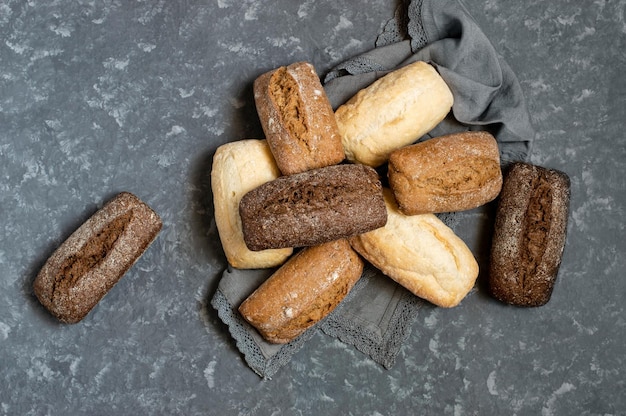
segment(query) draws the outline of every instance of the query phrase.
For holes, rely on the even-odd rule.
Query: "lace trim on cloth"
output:
[[[382,32],[380,33],[375,42],[375,47],[380,47],[400,42],[407,39],[407,29],[409,22],[409,18],[407,14],[408,6],[402,2],[404,4],[399,4],[396,8],[393,18],[388,21],[385,25]]]
[[[394,17],[387,22],[375,42],[375,47],[378,48],[394,44],[410,39],[411,49],[414,52],[420,49],[428,44],[428,39],[422,23],[421,15],[421,11],[423,0],[414,0],[398,5],[395,11]],[[361,74],[369,72],[380,72],[387,71],[390,69],[363,56],[357,56],[346,61],[334,67],[326,76],[324,80],[325,83],[335,78],[350,74],[350,75]]]
[[[266,356],[261,349],[252,335],[255,330],[247,323],[243,319],[235,307],[231,305],[225,295],[218,289],[211,301],[211,305],[218,311],[218,316],[228,327],[230,333],[236,342],[237,349],[244,355],[244,359],[252,370],[260,376],[268,380],[283,366],[288,363],[293,355],[301,349],[305,342],[314,335],[314,329],[313,327],[291,342],[279,347],[277,352],[270,356]]]
[[[408,34],[411,40],[411,48],[414,53],[428,44],[429,42],[427,35],[422,23],[422,18],[421,14],[422,6],[424,0],[412,0],[408,7],[408,21],[407,28]]]
[[[324,323],[327,319],[335,319],[338,312],[338,307],[324,319],[287,344],[268,344],[253,327],[243,319],[238,310],[238,305],[233,303],[219,286],[211,301],[211,306],[218,312],[218,316],[228,327],[230,333],[236,344],[237,349],[243,354],[246,362],[252,370],[264,379],[269,380],[278,370],[289,362],[294,354],[296,354]],[[270,274],[264,270],[235,270],[229,267],[224,273],[223,279],[233,278],[232,273],[236,271],[238,278],[248,278],[263,281],[265,276]],[[342,302],[358,302],[358,292],[365,286],[366,280],[360,278]]]
[[[419,0],[410,3],[409,5],[405,4],[398,5],[394,13],[394,17],[387,22],[375,42],[375,47],[378,48],[395,44],[403,41],[408,38],[408,29],[412,18],[406,13],[410,8],[412,3],[419,3],[419,9],[423,0]],[[347,60],[339,64],[326,74],[324,78],[324,84],[336,78],[347,75],[354,75],[372,72],[384,72],[389,71],[389,68],[373,60],[367,58],[367,53]],[[420,41],[415,44],[424,46],[426,43],[426,36],[422,29],[421,36],[414,30]],[[421,29],[421,22],[413,25]]]
[[[364,74],[370,72],[379,72],[386,71],[386,68],[378,63],[363,56],[358,56],[334,67],[332,71],[327,74],[324,79],[324,83],[336,78],[347,75]]]
[[[361,286],[373,285],[380,289],[387,285],[392,294],[384,312],[376,322],[367,321],[356,311],[352,311],[351,299],[346,298],[324,322],[320,325],[320,329],[326,334],[337,338],[344,343],[352,345],[359,351],[369,356],[376,362],[389,369],[395,364],[396,358],[403,344],[411,333],[411,327],[417,316],[423,301],[418,298],[387,277],[376,271],[373,267],[368,265],[359,282]]]

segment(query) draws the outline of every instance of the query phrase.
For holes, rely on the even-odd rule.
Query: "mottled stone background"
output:
[[[626,317],[624,306],[626,167],[626,76],[626,0],[542,1],[466,0],[467,7],[520,78],[538,134],[531,161],[569,173],[573,192],[567,244],[559,279],[550,304],[530,311],[503,306],[486,295],[483,280],[457,309],[423,308],[393,369],[385,370],[352,348],[319,333],[270,381],[263,381],[247,367],[209,302],[225,264],[212,218],[209,176],[213,151],[224,142],[262,135],[251,95],[252,81],[264,71],[299,60],[311,61],[322,75],[340,61],[371,48],[384,23],[392,17],[397,1],[179,0],[30,1],[0,0],[0,394],[0,415],[111,415],[115,414],[294,415],[325,414],[358,415],[626,415]],[[81,324],[59,326],[32,297],[32,278],[55,247],[111,196],[124,189],[137,194],[161,214],[165,227],[154,245]],[[488,228],[482,215],[475,214],[475,223]]]

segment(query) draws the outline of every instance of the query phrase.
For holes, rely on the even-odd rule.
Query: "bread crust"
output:
[[[489,274],[490,290],[494,297],[508,304],[531,307],[544,305],[550,300],[560,266],[565,245],[569,211],[570,191],[570,181],[568,175],[563,172],[526,163],[517,162],[511,165],[504,182],[497,209],[492,243]]]
[[[434,128],[449,113],[453,103],[452,93],[434,67],[424,62],[418,61],[387,74],[359,92],[338,108],[335,113],[347,160],[374,167],[378,167],[387,161],[391,152],[399,148],[413,143]]]
[[[242,197],[239,207],[244,240],[248,248],[253,251],[274,248],[312,246],[366,232],[384,225],[387,219],[387,214],[382,193],[382,186],[376,170],[363,165],[341,164],[277,178],[254,189]]]
[[[35,294],[44,307],[53,315],[64,323],[76,323],[82,320],[121,278],[140,257],[157,236],[163,226],[159,215],[133,194],[123,191],[107,203],[84,223],[61,244],[48,259],[37,276],[33,285]]]
[[[224,252],[228,261],[233,267],[243,269],[275,267],[285,262],[292,253],[293,248],[284,248],[273,250],[252,251],[248,249],[244,241],[241,220],[239,213],[239,203],[244,194],[255,188],[280,176],[280,172],[274,160],[266,140],[246,139],[225,144],[219,147],[214,155],[211,176],[211,182],[214,205],[214,217]]]
[[[321,320],[336,308],[349,292],[362,274],[364,263],[344,238],[317,246],[310,247],[302,250],[295,255],[280,268],[241,304],[239,310],[244,319],[254,326],[267,341],[273,343],[287,343]]]
[[[256,79],[253,86],[255,102],[261,125],[273,155],[282,174],[286,175],[340,163],[345,157],[334,113],[314,67],[309,62],[297,62],[285,67],[281,67],[263,74]]]
[[[401,211],[407,215],[462,211],[472,209],[494,200],[501,190],[503,178],[500,163],[499,149],[496,140],[490,133],[483,131],[473,131],[447,135],[423,141],[394,151],[390,156],[388,173],[389,183]]]
[[[478,275],[478,264],[472,253],[462,240],[434,214],[427,214],[408,216],[400,212],[390,190],[386,188],[384,192],[388,215],[388,221],[384,227],[350,238],[349,242],[357,252],[378,269],[417,296],[439,306],[447,308],[457,306],[473,287]]]

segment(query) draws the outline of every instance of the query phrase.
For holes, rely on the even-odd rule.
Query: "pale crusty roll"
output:
[[[359,92],[336,110],[335,114],[347,160],[377,167],[387,161],[390,153],[394,150],[412,143],[434,128],[449,113],[453,103],[453,96],[446,83],[432,66],[424,62],[418,61],[387,74]]]
[[[267,341],[273,343],[287,343],[324,318],[344,299],[362,274],[364,264],[362,260],[345,239],[335,241],[304,249],[295,255],[281,267],[240,305],[239,310],[244,319],[254,326]]]
[[[76,323],[82,320],[123,276],[140,257],[157,236],[162,227],[162,220],[152,209],[133,194],[123,191],[107,203],[95,213],[64,241],[47,260],[34,281],[34,293],[42,304],[53,315],[64,323]]]
[[[292,174],[339,163],[345,158],[340,135],[332,108],[313,65],[306,62],[297,62],[285,67],[281,67],[259,76],[254,83],[254,98],[262,128],[280,171],[285,175]]]
[[[408,215],[462,211],[472,209],[490,202],[498,196],[502,186],[502,172],[500,166],[499,149],[496,140],[490,133],[482,131],[472,131],[452,134],[431,139],[398,149],[390,154],[388,174],[389,185],[402,212]]]
[[[478,264],[468,247],[455,233],[433,214],[406,216],[400,212],[390,190],[385,188],[385,198],[388,214],[387,224],[383,227],[349,239],[351,246],[368,261],[384,273],[417,296],[441,307],[453,307],[459,304],[474,286],[478,273]]]
[[[244,242],[241,219],[239,213],[239,204],[243,195],[255,188],[280,176],[280,172],[277,167],[266,140],[247,139],[225,144],[219,147],[214,155],[211,176],[211,183],[213,194],[215,217],[215,221],[225,254],[229,263],[234,267],[243,269],[256,268],[269,268],[282,264],[292,253],[293,249],[287,248],[253,251],[249,250]]]

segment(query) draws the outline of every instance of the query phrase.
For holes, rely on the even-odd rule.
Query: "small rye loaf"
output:
[[[239,207],[244,240],[249,250],[262,250],[276,248],[312,246],[366,232],[384,225],[387,219],[387,214],[382,192],[382,185],[376,171],[372,168],[363,165],[344,164],[320,168],[298,174],[283,176],[259,186],[242,197]]]
[[[76,323],[82,320],[121,278],[140,257],[157,236],[162,227],[162,220],[153,210],[133,194],[126,192],[122,192],[112,199],[93,215],[56,249],[41,269],[34,282],[34,293],[45,308],[63,323]]]
[[[551,297],[561,262],[565,244],[568,219],[570,192],[570,179],[564,172],[520,162],[516,162],[511,167],[505,178],[497,209],[492,243],[489,275],[490,289],[494,297],[508,304],[531,307],[545,305]]]

